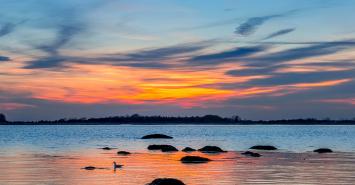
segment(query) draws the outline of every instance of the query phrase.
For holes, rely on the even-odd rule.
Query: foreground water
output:
[[[355,126],[233,126],[153,126],[122,125],[118,126],[0,126],[0,185],[49,184],[54,185],[87,184],[91,185],[102,184],[115,184],[130,185],[145,184],[159,177],[172,177],[180,179],[189,185],[217,185],[252,184],[353,184],[355,177]],[[150,144],[164,144],[172,144],[180,149],[186,146],[197,148],[207,145],[216,145],[232,152],[215,155],[208,155],[197,152],[190,154],[204,156],[214,160],[206,164],[185,165],[179,162],[180,157],[187,155],[183,152],[171,153],[150,152],[145,149]],[[239,151],[243,151],[256,144],[264,144],[273,145],[281,149],[276,152],[260,152],[263,156],[259,158],[251,158],[240,155]],[[174,136],[174,140],[141,140],[140,137],[151,133],[162,133]],[[129,156],[117,156],[116,150],[106,151],[97,149],[104,146],[116,147],[120,150],[126,150],[134,153]],[[337,152],[330,154],[316,154],[310,151],[322,147],[333,148]],[[126,165],[121,170],[113,171],[111,165],[113,161]],[[90,165],[104,168],[99,170],[87,171],[80,168]]]

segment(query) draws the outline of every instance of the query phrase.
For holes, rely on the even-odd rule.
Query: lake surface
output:
[[[171,125],[165,126],[158,125],[150,126],[128,125],[107,126],[0,126],[0,185],[19,185],[42,184],[48,185],[87,184],[91,185],[102,184],[117,184],[130,185],[145,184],[159,177],[169,177],[181,179],[188,185],[217,185],[252,184],[353,184],[355,177],[355,126],[286,126],[282,125],[264,126],[257,125],[241,126],[182,125],[178,126]],[[231,152],[216,155],[196,153],[187,154],[182,152],[171,153],[150,152],[145,149],[149,144],[171,144],[181,149],[187,146],[198,148],[208,145],[215,145]],[[276,152],[259,152],[263,156],[259,158],[252,158],[241,155],[239,151],[245,151],[250,147],[258,144],[273,145],[280,149]],[[187,155],[196,155],[208,157],[214,161],[204,164],[187,165],[180,163],[179,159]],[[173,140],[140,140],[141,136],[152,133],[161,133],[174,136]],[[317,154],[310,151],[322,147],[332,148],[336,153],[326,154]],[[114,171],[111,166],[113,160],[126,166],[122,169]],[[125,150],[133,153],[128,156],[120,156],[116,154],[117,150]],[[80,168],[91,165],[103,168],[97,170],[87,171]],[[115,147],[115,150],[105,151],[98,148],[106,146]]]

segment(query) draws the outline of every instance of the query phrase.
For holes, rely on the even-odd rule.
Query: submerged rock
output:
[[[95,170],[97,168],[93,166],[87,166],[82,169],[89,170]]]
[[[277,150],[277,148],[273,146],[267,145],[257,145],[252,147],[249,149],[263,150]]]
[[[169,145],[149,145],[147,149],[150,150],[161,150],[163,152],[174,152],[179,150],[173,146]]]
[[[179,160],[183,163],[205,163],[211,161],[210,159],[204,157],[196,156],[186,156],[184,157],[183,157]]]
[[[249,151],[247,151],[240,154],[253,157],[260,157],[261,155],[261,154]]]
[[[177,179],[169,178],[159,178],[157,179],[156,179],[150,183],[146,185],[186,185],[183,182]]]
[[[220,148],[216,146],[206,146],[204,147],[199,149],[198,151],[205,153],[216,153],[227,152],[225,151]]]
[[[315,150],[312,152],[323,153],[332,153],[333,151],[331,149],[327,148],[320,148]]]
[[[117,154],[120,155],[130,155],[132,153],[125,151],[118,151]]]
[[[142,139],[173,139],[173,137],[167,135],[161,134],[149,134],[151,135],[146,135],[141,138]]]
[[[189,147],[186,147],[181,151],[186,152],[192,152],[197,150]]]

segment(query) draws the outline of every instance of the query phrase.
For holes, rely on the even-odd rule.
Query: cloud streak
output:
[[[262,52],[268,49],[267,47],[263,46],[254,46],[250,47],[238,47],[231,50],[224,51],[217,53],[202,55],[196,56],[191,58],[189,62],[190,64],[201,65],[215,65],[229,61],[234,60],[240,59],[257,53]]]
[[[1,37],[5,36],[9,34],[15,30],[16,25],[12,23],[7,23],[1,26],[0,27],[0,37]]]
[[[248,36],[254,33],[260,26],[264,24],[268,21],[278,18],[280,18],[288,16],[299,11],[300,10],[292,10],[281,14],[277,14],[264,16],[256,17],[252,17],[248,19],[244,22],[239,25],[235,30],[234,33],[241,36]]]
[[[139,50],[127,53],[105,54],[93,57],[78,57],[66,56],[58,54],[58,49],[67,43],[76,33],[76,32],[69,31],[70,34],[66,34],[64,38],[60,36],[53,44],[46,46],[39,47],[44,51],[50,54],[50,56],[31,61],[29,65],[25,66],[26,69],[45,68],[63,67],[67,63],[92,64],[101,64],[117,66],[125,66],[141,68],[168,68],[172,67],[171,61],[183,60],[188,57],[194,53],[202,50],[208,47],[212,46],[215,41],[204,41],[192,43],[188,43],[158,48],[147,49]]]
[[[295,28],[287,28],[289,29],[284,29],[277,31],[273,33],[272,33],[261,40],[266,40],[277,37],[284,35],[285,35],[294,31],[295,31]]]
[[[10,61],[11,59],[10,58],[6,56],[1,56],[0,54],[0,61]]]
[[[276,64],[281,62],[285,62],[289,61],[302,59],[321,56],[333,54],[350,49],[355,48],[355,42],[352,38],[348,40],[329,42],[324,42],[320,43],[312,44],[309,46],[294,48],[277,52],[275,52],[256,57],[252,58],[250,58],[250,63],[267,66],[267,65]]]

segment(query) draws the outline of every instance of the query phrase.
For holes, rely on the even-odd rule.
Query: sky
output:
[[[63,0],[59,1],[37,0],[0,0],[0,112],[4,113],[9,120],[50,120],[62,118],[99,117],[130,114],[180,116],[215,114],[227,117],[238,115],[243,118],[255,120],[266,119],[318,118],[349,119],[355,118],[355,0],[210,0]]]

